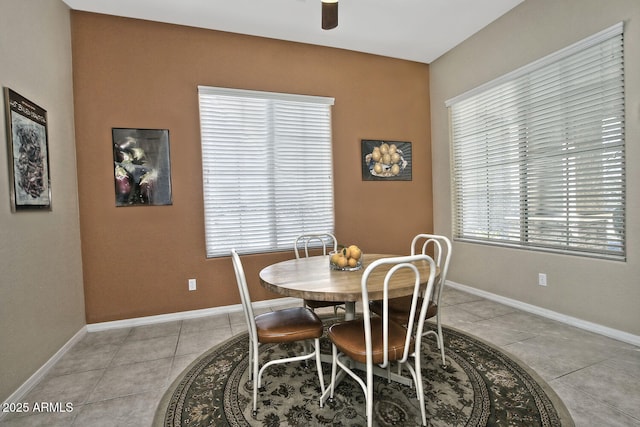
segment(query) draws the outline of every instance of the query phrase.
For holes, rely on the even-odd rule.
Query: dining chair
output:
[[[329,251],[338,251],[338,243],[336,238],[333,234],[326,232],[328,233],[320,233],[304,234],[297,236],[294,242],[294,252],[297,260],[303,257],[308,258],[310,255],[309,249],[312,248],[314,243],[318,243],[318,246],[322,246],[322,254],[327,255]],[[319,308],[328,307],[334,307],[334,315],[338,316],[336,311],[340,308],[344,308],[344,302],[309,300],[305,299],[303,302],[304,306],[308,307],[314,311]]]
[[[440,270],[440,274],[436,280],[432,296],[429,300],[427,311],[426,319],[433,319],[435,316],[436,330],[427,330],[424,334],[434,336],[441,354],[442,362],[442,367],[446,366],[445,350],[444,343],[441,320],[441,300],[443,291],[452,254],[452,246],[450,240],[445,236],[430,234],[418,234],[413,239],[411,245],[411,255],[421,254],[427,254],[431,249],[437,266]],[[411,301],[409,297],[392,298],[389,302],[389,311],[391,319],[406,326],[409,318],[409,312],[411,305]],[[371,311],[380,315],[383,309],[381,301],[373,301],[369,303]],[[419,298],[419,304],[423,304],[423,298]]]
[[[421,344],[423,327],[427,309],[425,304],[420,310],[418,302],[423,284],[427,282],[424,294],[427,298],[432,294],[436,272],[434,259],[425,254],[408,256],[383,258],[371,263],[364,272],[361,281],[362,301],[369,301],[368,288],[373,285],[379,288],[381,283],[384,294],[382,316],[371,316],[368,303],[363,305],[362,318],[332,325],[328,331],[328,337],[332,343],[332,367],[330,389],[330,398],[333,398],[336,382],[338,366],[358,383],[365,393],[367,425],[371,427],[373,422],[373,376],[374,364],[389,371],[391,362],[396,362],[407,368],[411,374],[421,409],[422,425],[426,425],[426,415],[421,370]],[[412,302],[409,313],[409,321],[406,327],[391,320],[388,310],[388,300],[389,284],[398,274],[413,281],[413,291],[410,297]],[[366,382],[354,372],[353,362],[366,363]],[[422,277],[416,263],[429,263],[429,278]],[[413,366],[409,360],[413,358]]]
[[[320,395],[324,394],[325,388],[320,356],[320,339],[323,334],[323,324],[317,315],[311,310],[305,307],[293,307],[255,315],[253,309],[244,271],[240,258],[236,250],[232,248],[231,253],[238,287],[249,332],[249,379],[253,381],[253,413],[257,414],[257,400],[258,390],[261,386],[261,377],[265,369],[273,365],[310,359],[315,357],[321,391]],[[288,343],[300,341],[310,340],[314,339],[314,350],[301,355],[272,360],[265,363],[259,369],[259,348],[261,344],[272,343]],[[319,406],[323,406],[322,399]],[[304,349],[308,348],[305,344]]]

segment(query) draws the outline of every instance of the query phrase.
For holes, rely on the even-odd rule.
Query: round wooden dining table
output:
[[[261,270],[259,274],[261,284],[267,289],[275,293],[287,296],[310,300],[345,302],[346,306],[345,320],[352,320],[355,316],[355,303],[362,299],[361,279],[367,266],[378,259],[399,256],[390,254],[363,254],[362,268],[355,271],[343,271],[331,269],[329,263],[330,256],[316,256],[305,258],[287,260],[270,265]],[[401,297],[412,294],[415,282],[415,278],[409,270],[403,269],[394,274],[389,286],[389,298]],[[368,284],[369,300],[375,300],[383,299],[383,277],[392,266],[388,265],[379,268],[370,276]],[[414,263],[419,270],[425,286],[429,276],[429,264],[423,261]]]

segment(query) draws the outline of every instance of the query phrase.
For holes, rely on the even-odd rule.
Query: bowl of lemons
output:
[[[359,247],[355,245],[349,245],[351,246],[346,246],[339,250],[330,252],[330,268],[334,270],[343,271],[355,271],[362,268],[363,253]]]

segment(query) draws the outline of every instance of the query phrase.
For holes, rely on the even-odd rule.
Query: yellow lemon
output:
[[[339,258],[341,257],[340,253],[334,253],[331,257],[330,261],[331,261],[332,264],[337,265],[338,263]]]
[[[344,256],[340,256],[337,263],[338,267],[343,268],[347,266],[348,264],[348,260]]]
[[[349,267],[355,267],[357,264],[357,260],[354,258],[350,258],[349,257],[348,262]]]
[[[352,258],[356,260],[360,259],[362,253],[359,247],[352,245],[350,248],[351,259]]]

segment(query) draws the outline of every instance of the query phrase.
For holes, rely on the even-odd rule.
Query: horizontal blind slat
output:
[[[331,147],[331,112],[332,98],[328,98],[205,87],[199,88],[205,215],[205,237],[208,257],[227,256],[233,247],[240,253],[259,253],[290,249],[296,236],[306,232],[326,231],[333,232],[334,225]]]
[[[458,239],[506,244],[510,246],[620,259],[625,258],[624,85],[622,29],[604,35],[599,34],[562,54],[554,54],[552,60],[534,64],[527,73],[521,70],[480,91],[453,100],[449,102],[453,142],[452,165],[454,237]]]

